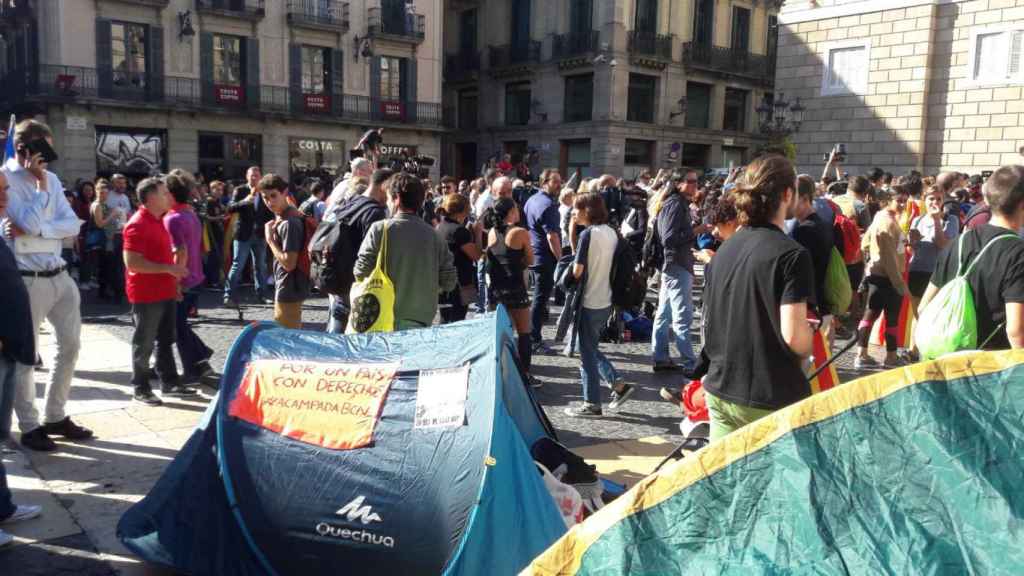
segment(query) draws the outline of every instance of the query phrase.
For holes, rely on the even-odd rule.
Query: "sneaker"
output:
[[[202,361],[196,365],[196,369],[194,373],[185,376],[183,380],[187,383],[196,383],[200,385],[215,389],[219,388],[221,375],[215,372],[208,361]]]
[[[196,390],[179,383],[175,384],[162,386],[161,391],[161,396],[174,397],[187,397],[194,396],[197,394]]]
[[[874,358],[868,357],[863,357],[858,355],[854,361],[854,369],[857,370],[871,369],[875,369],[879,368],[880,364]]]
[[[914,363],[903,357],[898,356],[895,360],[891,361],[883,361],[882,367],[886,369],[890,369],[902,367],[909,365]]]
[[[42,426],[48,435],[59,435],[71,440],[85,440],[93,437],[93,432],[90,430],[74,423],[68,416],[56,423],[47,423]]]
[[[603,415],[602,410],[598,405],[585,402],[575,407],[569,407],[564,410],[565,414],[572,417],[580,417],[584,418],[591,417],[599,417]]]
[[[39,451],[54,451],[57,447],[56,443],[50,438],[43,427],[37,427],[37,428],[21,435],[21,441],[22,445],[32,450]]]
[[[4,547],[10,544],[14,541],[14,537],[10,534],[0,530],[0,548]]]
[[[0,524],[7,524],[32,519],[40,516],[42,510],[42,506],[34,505],[18,505],[14,513],[5,519],[0,520]]]
[[[147,390],[145,391],[138,391],[134,393],[133,398],[134,401],[150,406],[158,406],[162,405],[162,400],[155,395],[152,391]]]
[[[231,298],[223,298],[223,305],[225,308],[238,310],[239,306],[237,301]]]
[[[532,388],[537,389],[541,388],[543,386],[543,382],[534,376],[528,375],[529,384]]]
[[[667,362],[655,362],[653,366],[653,370],[655,373],[680,371],[682,367],[670,361]]]
[[[662,399],[673,404],[680,404],[682,400],[681,389],[673,387],[666,387],[668,386],[660,388],[659,394]]]
[[[632,396],[635,391],[635,386],[627,384],[626,383],[620,391],[612,390],[609,406],[610,410],[617,410]]]

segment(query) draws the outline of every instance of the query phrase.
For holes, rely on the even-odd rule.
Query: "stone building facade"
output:
[[[463,177],[476,173],[487,158],[498,154],[536,152],[533,167],[555,166],[567,173],[578,169],[585,174],[611,173],[632,176],[641,170],[684,165],[714,168],[745,162],[765,141],[758,129],[757,107],[765,93],[772,93],[777,1],[758,0],[445,0],[444,102],[454,130],[445,140],[445,170]]]
[[[393,156],[406,152],[440,158],[443,127],[441,101],[442,9],[436,0],[417,0],[409,11],[404,0],[0,0],[0,109],[5,127],[9,112],[46,121],[55,131],[59,159],[54,168],[68,183],[120,171],[136,178],[178,167],[203,173],[210,178],[240,178],[248,165],[258,164],[297,183],[312,175],[332,179],[347,167],[349,151],[367,128],[385,126],[386,152]]]
[[[1021,88],[1024,83],[1021,55],[1024,32],[1024,0],[820,0],[787,2],[781,12],[776,89],[801,98],[806,110],[802,129],[791,138],[798,149],[798,167],[804,171],[821,170],[823,156],[837,143],[846,143],[848,158],[846,168],[854,175],[878,166],[895,174],[915,168],[929,174],[948,169],[974,174],[1023,160],[1017,151],[1024,143],[1024,105]]]

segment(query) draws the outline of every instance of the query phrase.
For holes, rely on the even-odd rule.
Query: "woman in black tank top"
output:
[[[527,229],[517,226],[520,216],[515,201],[510,198],[499,198],[484,216],[484,226],[489,230],[487,239],[486,260],[490,308],[494,310],[498,303],[504,304],[511,317],[518,336],[518,350],[525,368],[529,370],[531,362],[530,321],[529,312],[530,300],[525,281],[525,271],[534,262]]]

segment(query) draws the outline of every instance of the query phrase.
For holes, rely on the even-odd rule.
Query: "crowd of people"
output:
[[[64,413],[79,348],[81,292],[96,290],[100,299],[131,304],[134,400],[156,406],[165,398],[196,395],[195,384],[216,388],[220,378],[210,361],[212,352],[187,321],[198,314],[201,289],[221,291],[225,308],[252,302],[274,305],[274,319],[286,328],[303,328],[303,303],[317,291],[329,297],[328,333],[359,332],[361,311],[350,299],[351,287],[382,268],[394,287],[393,330],[404,330],[457,321],[504,306],[517,333],[517,358],[531,387],[543,385],[531,372],[535,354],[579,353],[582,402],[564,410],[571,417],[599,417],[624,405],[636,391],[601,350],[602,342],[625,342],[649,329],[651,371],[702,381],[714,439],[811,394],[813,339],[857,341],[856,368],[897,367],[920,357],[904,333],[907,314],[927,306],[967,265],[985,350],[1024,347],[1024,244],[1017,235],[1024,226],[1024,167],[1006,165],[986,177],[948,172],[929,177],[914,171],[895,177],[876,168],[864,176],[844,174],[838,154],[832,153],[820,178],[798,173],[786,157],[767,154],[723,176],[687,168],[644,172],[629,180],[605,174],[592,179],[548,169],[536,174],[505,159],[485,166],[479,178],[461,181],[445,176],[437,185],[417,171],[378,166],[372,154],[354,159],[345,175],[333,183],[316,179],[296,185],[252,165],[238,186],[178,170],[130,184],[122,174],[81,183],[69,192],[30,144],[54,139],[47,125],[27,119],[15,130],[16,163],[0,171],[0,214],[5,242],[0,242],[0,300],[11,315],[0,331],[0,439],[7,439],[16,412],[23,445],[32,450],[55,450],[52,434],[80,442],[93,436]],[[57,348],[42,416],[36,406],[34,375],[39,327],[45,318],[53,327]],[[0,467],[0,522],[38,515],[38,508],[13,506]],[[881,364],[868,353],[875,323],[881,323],[886,354]],[[843,307],[834,302],[835,282],[847,283],[853,304]],[[561,307],[555,340],[545,340],[544,326],[555,320],[551,306]],[[320,234],[333,240],[329,257],[310,248]],[[681,389],[665,387],[660,395],[681,404]],[[700,348],[692,331],[699,304]],[[839,279],[828,271],[834,258],[841,259]],[[698,274],[705,280],[702,295],[693,294]],[[251,273],[252,293],[243,287]],[[656,299],[646,292],[657,283]]]

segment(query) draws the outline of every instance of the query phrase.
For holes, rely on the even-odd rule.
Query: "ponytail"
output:
[[[764,225],[771,222],[781,205],[786,189],[794,190],[796,186],[796,172],[790,160],[778,155],[761,156],[750,164],[732,193],[740,225]]]
[[[495,229],[500,233],[504,233],[508,230],[510,226],[507,222],[508,215],[516,205],[514,201],[510,198],[498,198],[492,207],[487,209],[482,218],[484,228],[487,230]]]

